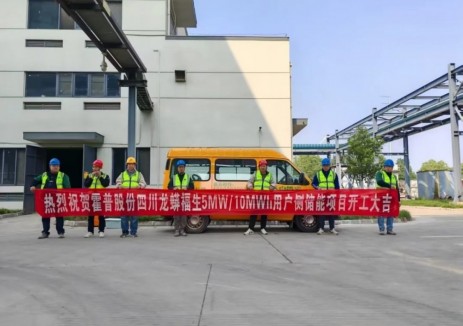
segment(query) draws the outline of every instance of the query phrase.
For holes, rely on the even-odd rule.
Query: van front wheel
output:
[[[201,233],[205,231],[210,221],[210,220],[209,216],[203,216],[195,215],[193,216],[188,216],[187,220],[186,231],[189,233]]]
[[[302,232],[314,232],[318,231],[318,221],[316,217],[312,215],[299,215],[294,217],[294,223],[297,229]]]

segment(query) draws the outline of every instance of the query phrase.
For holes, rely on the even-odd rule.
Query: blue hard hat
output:
[[[327,166],[331,165],[330,159],[328,158],[324,158],[321,163],[322,163],[322,166]]]
[[[185,166],[186,164],[184,160],[180,160],[176,162],[176,166],[178,167],[181,166]]]
[[[49,161],[49,165],[53,165],[58,166],[60,165],[60,163],[59,159],[55,158],[53,158]]]
[[[386,161],[385,159],[384,166],[385,167],[394,167],[394,163],[391,159],[387,159]]]

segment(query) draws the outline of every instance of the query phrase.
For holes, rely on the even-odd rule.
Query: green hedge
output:
[[[0,215],[14,213],[22,211],[20,210],[13,210],[2,208],[0,208]]]
[[[405,210],[400,210],[399,214],[399,218],[403,221],[411,221],[412,219],[412,217],[409,211]],[[363,216],[340,216],[339,220],[348,220],[367,219],[375,218],[377,217]]]

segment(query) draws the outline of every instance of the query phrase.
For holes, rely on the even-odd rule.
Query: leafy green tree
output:
[[[296,156],[294,160],[295,165],[310,178],[312,178],[315,174],[321,167],[321,159],[319,156],[315,155],[302,155],[300,156]]]
[[[348,147],[347,154],[344,158],[344,163],[347,164],[347,173],[352,180],[357,182],[362,188],[364,185],[365,180],[368,185],[375,175],[382,167],[384,158],[381,154],[382,148],[384,141],[379,137],[372,137],[366,128],[361,127],[348,139]]]
[[[405,180],[405,164],[404,159],[400,158],[398,159],[397,160],[396,164],[398,167],[398,174],[399,180]],[[409,173],[411,181],[412,180],[416,180],[417,178],[416,174],[413,170],[411,166],[410,167]]]
[[[440,161],[436,161],[432,159],[423,163],[420,169],[421,172],[430,171],[450,171],[451,169],[447,164],[447,163],[441,160]]]

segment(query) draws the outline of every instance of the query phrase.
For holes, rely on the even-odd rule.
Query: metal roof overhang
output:
[[[293,136],[294,136],[307,126],[308,122],[308,119],[306,118],[293,118],[292,121],[293,132]]]
[[[153,105],[146,86],[146,80],[143,73],[146,73],[146,68],[124,33],[111,16],[109,6],[105,0],[57,0],[65,12],[72,17],[81,28],[118,71],[127,75],[127,79],[137,84],[137,103],[140,110],[153,110]]]
[[[176,22],[176,27],[193,27],[193,28],[197,27],[197,22],[194,4],[194,0],[173,0],[172,3],[173,10],[175,14]]]
[[[23,139],[28,141],[37,143],[56,144],[102,144],[104,141],[104,136],[98,133],[94,132],[23,132]]]
[[[449,114],[449,93],[446,92],[442,95],[430,95],[426,93],[435,89],[448,89],[448,74],[445,74],[399,99],[394,102],[375,112],[374,116],[379,120],[375,131],[373,127],[372,114],[346,128],[330,136],[328,140],[334,140],[338,137],[345,140],[349,138],[355,131],[359,127],[364,127],[372,134],[383,137],[386,142],[389,142],[446,124],[450,123]],[[463,103],[463,97],[461,85],[454,100],[458,104]],[[463,75],[463,66],[459,66],[452,71],[453,74],[459,75]],[[339,149],[343,149],[347,148],[347,143],[343,143],[339,145]]]

